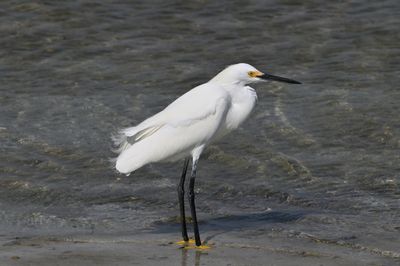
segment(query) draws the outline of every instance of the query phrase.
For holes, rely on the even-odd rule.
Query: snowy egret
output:
[[[261,72],[249,64],[239,63],[226,68],[209,81],[192,89],[174,101],[163,110],[134,127],[123,129],[113,139],[115,144],[119,147],[117,151],[119,155],[116,160],[116,168],[120,173],[128,174],[147,164],[156,162],[184,160],[184,165],[178,188],[178,194],[180,209],[182,236],[185,244],[189,241],[186,224],[184,202],[184,187],[189,161],[191,156],[192,164],[188,194],[194,230],[195,242],[196,246],[201,246],[201,243],[196,214],[194,187],[198,160],[205,147],[209,144],[237,128],[248,118],[256,103],[257,97],[255,90],[247,85],[253,83],[270,80],[296,84],[301,84],[297,81]]]

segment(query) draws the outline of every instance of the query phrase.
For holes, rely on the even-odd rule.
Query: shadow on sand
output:
[[[201,220],[200,222],[202,232],[213,232],[212,234],[208,233],[208,235],[204,240],[205,244],[219,235],[234,231],[242,230],[248,228],[260,228],[268,224],[289,223],[303,218],[306,214],[305,212],[296,211],[268,211],[270,212],[254,213],[239,215],[230,215],[216,218]],[[181,252],[181,265],[186,266],[192,262],[196,266],[200,265],[201,256],[207,255],[207,252],[194,250],[194,258],[190,250],[182,249]],[[155,229],[151,232],[158,233],[170,233],[175,231],[178,235],[180,232],[180,224],[176,222],[176,219],[172,219],[167,222],[158,222],[153,225]]]
[[[287,223],[298,220],[304,217],[307,213],[303,211],[268,211],[268,212],[244,214],[242,215],[231,215],[208,219],[200,219],[199,223],[203,232],[212,231],[218,231],[222,233],[231,231],[242,230],[246,228],[260,228],[266,224]],[[180,225],[175,218],[168,221],[154,223],[152,232],[157,233],[170,233],[175,231],[179,234],[180,230]],[[190,227],[190,222],[188,221],[189,229]]]

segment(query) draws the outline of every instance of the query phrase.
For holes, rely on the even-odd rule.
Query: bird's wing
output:
[[[148,163],[160,161],[178,159],[181,154],[187,154],[196,147],[207,144],[213,137],[221,125],[221,123],[225,117],[230,104],[229,98],[225,91],[217,90],[211,91],[205,87],[200,92],[196,91],[183,95],[156,116],[153,121],[161,122],[158,126],[154,125],[145,129],[141,135],[140,131],[133,135],[140,139],[127,146],[121,153],[117,159],[117,169],[121,172],[128,173]]]
[[[222,98],[225,99],[229,96],[220,88],[207,83],[194,88],[177,99],[160,112],[145,120],[136,126],[122,129],[116,134],[112,136],[112,138],[117,149],[113,150],[117,153],[120,153],[127,149],[135,143],[144,139],[145,138],[150,136],[167,124],[171,126],[188,125],[204,119],[215,112],[215,107],[218,100]]]

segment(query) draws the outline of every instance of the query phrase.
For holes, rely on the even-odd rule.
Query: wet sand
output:
[[[1,236],[0,260],[2,265],[39,265],[43,266],[52,265],[395,265],[400,262],[400,253],[392,252],[351,244],[351,241],[333,242],[314,239],[310,236],[301,236],[294,234],[291,238],[285,239],[276,238],[273,231],[267,232],[259,232],[248,230],[233,233],[209,232],[205,234],[207,244],[212,247],[206,250],[188,249],[176,244],[176,234],[161,234],[147,233],[128,236],[105,236],[93,235],[71,236],[41,236],[12,238]]]

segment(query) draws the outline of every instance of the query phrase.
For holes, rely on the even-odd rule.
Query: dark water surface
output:
[[[280,240],[283,245],[296,245],[311,249],[321,244],[324,252],[339,248],[360,257],[370,256],[365,263],[400,263],[400,90],[400,5],[397,0],[377,1],[288,1],[195,1],[187,2],[147,1],[135,4],[125,1],[1,1],[0,9],[0,235],[7,237],[30,235],[110,234],[158,233],[179,231],[176,189],[181,163],[146,166],[128,177],[116,174],[107,160],[112,156],[110,134],[119,128],[133,125],[158,111],[189,89],[208,80],[227,65],[246,61],[261,70],[303,81],[301,87],[275,83],[257,85],[258,105],[250,120],[240,129],[209,148],[200,162],[197,183],[197,204],[204,238],[212,238],[211,231],[226,235],[247,231],[247,244],[255,238],[268,242]]]

